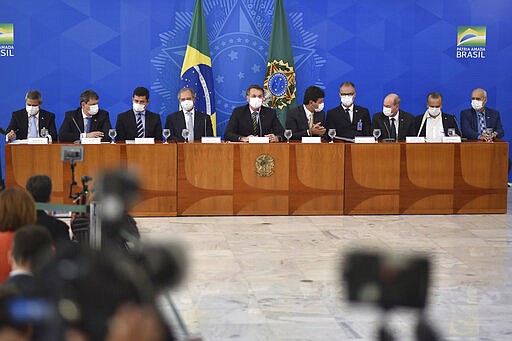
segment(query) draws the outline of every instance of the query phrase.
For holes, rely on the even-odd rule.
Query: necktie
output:
[[[259,131],[258,127],[257,114],[258,113],[254,112],[252,114],[252,119],[253,135],[258,136],[259,136]]]
[[[390,121],[391,121],[390,128],[390,138],[396,140],[397,136],[396,133],[395,118],[391,118]]]
[[[138,114],[137,115],[137,137],[139,138],[143,138],[144,136],[144,129],[142,121],[142,114],[140,113]]]
[[[485,114],[482,112],[477,112],[479,120],[480,126],[480,134],[482,135],[486,133],[486,129]]]
[[[90,132],[91,119],[90,117],[86,117],[86,123],[85,132],[88,133]]]
[[[37,119],[36,115],[35,115],[31,116],[30,132],[30,136],[28,137],[37,138],[38,136],[37,123]]]
[[[350,115],[350,109],[346,108],[348,109],[345,109],[345,111],[350,121],[351,123],[352,121],[352,119]]]
[[[187,124],[187,128],[189,132],[189,141],[194,141],[194,127],[192,113],[190,112],[186,112]]]

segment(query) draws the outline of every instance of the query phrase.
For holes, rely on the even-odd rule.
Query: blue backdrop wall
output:
[[[348,80],[356,83],[358,104],[368,107],[372,113],[380,111],[383,98],[389,91],[401,95],[403,109],[416,115],[424,112],[427,92],[438,91],[444,95],[443,111],[458,115],[461,109],[469,107],[471,90],[476,87],[488,89],[489,105],[501,111],[507,140],[512,136],[512,120],[508,114],[512,108],[512,69],[510,65],[512,58],[512,2],[505,0],[482,1],[458,0],[387,0],[319,0],[315,1],[283,0],[288,17],[297,75],[297,95],[300,104],[304,89],[313,83],[326,89],[326,109],[339,105],[338,89],[341,82]],[[109,111],[114,125],[117,114],[131,108],[131,93],[135,86],[147,86],[151,91],[149,110],[161,113],[162,119],[177,108],[176,94],[180,86],[179,75],[189,33],[194,1],[148,0],[81,0],[9,1],[1,0],[0,5],[0,23],[14,24],[13,56],[0,56],[0,126],[7,128],[12,111],[24,108],[24,95],[28,89],[39,89],[43,94],[44,108],[57,114],[57,125],[62,122],[65,112],[79,106],[79,94],[89,87],[100,94],[100,107]],[[233,107],[245,103],[244,89],[251,83],[263,83],[273,10],[273,0],[204,0],[215,83],[218,133],[222,135]],[[458,26],[486,26],[485,58],[457,58]],[[1,151],[3,161],[3,139]]]

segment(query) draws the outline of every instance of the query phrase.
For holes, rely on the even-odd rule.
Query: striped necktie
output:
[[[252,121],[253,135],[258,136],[259,136],[258,122],[257,119],[257,112],[253,112],[252,115]]]
[[[485,116],[484,112],[477,112],[478,117],[480,126],[480,135],[484,135],[486,132],[486,125]]]
[[[143,114],[139,113],[137,115],[137,137],[139,138],[143,138],[144,136],[144,128],[142,120],[142,115]]]

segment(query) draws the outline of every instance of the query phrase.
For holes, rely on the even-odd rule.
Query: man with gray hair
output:
[[[183,142],[182,131],[186,128],[189,132],[189,141],[199,140],[204,136],[213,136],[213,131],[211,119],[209,115],[195,110],[196,94],[193,89],[185,87],[178,92],[178,99],[181,110],[173,113],[168,116],[165,123],[165,128],[170,130],[170,136],[172,140]]]
[[[471,100],[471,104],[472,108],[468,109],[462,110],[460,114],[462,136],[470,140],[474,140],[491,141],[495,138],[503,138],[504,132],[500,117],[500,113],[496,110],[486,107],[487,99],[487,93],[484,89],[478,88],[472,91]]]
[[[383,104],[383,111],[378,113],[374,114],[372,121],[372,129],[380,129],[381,133],[379,140],[390,141],[400,141],[405,140],[406,136],[416,136],[416,130],[413,115],[400,109],[400,98],[397,94],[391,93],[385,97]]]
[[[60,141],[65,142],[72,142],[83,137],[90,138],[101,138],[103,142],[108,142],[109,138],[108,133],[111,128],[111,124],[108,112],[99,108],[99,96],[94,90],[84,90],[80,96],[80,105],[77,109],[66,112],[64,120],[60,128],[59,133]]]
[[[41,137],[41,131],[44,127],[47,130],[53,141],[57,141],[58,137],[55,122],[55,114],[42,109],[41,110],[42,100],[42,96],[40,92],[36,90],[31,90],[26,93],[25,99],[26,107],[12,113],[11,120],[7,129],[6,142],[12,141],[16,139],[26,139],[32,137],[34,138]]]

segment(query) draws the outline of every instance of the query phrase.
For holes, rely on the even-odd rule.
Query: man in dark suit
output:
[[[70,244],[69,229],[68,225],[62,221],[54,217],[49,215],[43,210],[37,209],[37,218],[36,223],[44,227],[48,230],[57,249]],[[42,203],[46,203],[50,202],[52,190],[52,180],[46,175],[34,175],[29,178],[26,183],[26,188],[28,192],[30,192],[33,197],[35,202]]]
[[[472,109],[462,110],[460,114],[462,136],[471,140],[476,140],[491,141],[495,138],[503,138],[504,134],[504,130],[501,122],[500,113],[493,109],[486,107],[487,99],[487,92],[483,89],[478,88],[472,91]],[[493,132],[490,136],[486,131],[487,128],[493,128]]]
[[[264,91],[262,87],[258,85],[251,85],[246,91],[246,99],[248,104],[234,109],[231,116],[225,131],[225,141],[235,141],[248,142],[250,136],[268,136],[270,142],[278,142],[283,140],[283,133],[284,129],[278,119],[274,110],[270,108],[261,106],[264,100]]]
[[[426,140],[432,142],[440,142],[443,136],[449,136],[449,130],[452,128],[456,135],[460,136],[460,131],[455,116],[442,112],[442,95],[437,92],[430,92],[427,97],[427,109],[425,113],[416,117],[415,120],[416,122],[417,136],[421,136],[426,137]]]
[[[53,141],[57,142],[58,138],[55,122],[55,114],[42,109],[41,110],[42,100],[42,96],[40,92],[36,90],[31,90],[25,95],[26,108],[13,112],[11,120],[7,129],[8,133],[5,138],[7,142],[17,139],[26,139],[30,137],[40,137],[41,129],[46,128]]]
[[[211,120],[209,115],[195,110],[194,106],[196,98],[196,94],[192,88],[182,88],[178,94],[178,99],[182,110],[173,113],[168,116],[165,123],[165,128],[170,130],[171,139],[182,142],[184,141],[182,134],[183,129],[187,129],[189,133],[188,141],[200,140],[202,136],[213,136],[213,132]]]
[[[415,136],[416,134],[414,116],[407,112],[399,109],[400,105],[400,98],[397,94],[391,93],[386,96],[383,103],[383,111],[378,113],[374,114],[372,122],[372,129],[380,129],[381,133],[379,140],[392,141],[398,141],[405,140],[406,136]]]
[[[332,109],[327,112],[326,125],[326,129],[336,129],[336,136],[353,139],[356,136],[371,136],[371,121],[368,109],[360,106],[354,105],[354,100],[356,96],[355,85],[351,82],[343,82],[340,87],[340,93],[341,105]]]
[[[8,278],[3,285],[4,288],[10,288],[20,293],[22,297],[31,298],[41,296],[44,294],[33,275],[34,270],[35,270],[53,257],[53,246],[51,238],[47,230],[40,226],[36,225],[29,225],[18,229],[14,235],[10,256],[10,260],[12,268]]]
[[[97,93],[92,90],[85,90],[80,96],[80,107],[75,110],[66,112],[64,120],[60,128],[59,133],[60,141],[65,142],[71,142],[78,140],[82,137],[93,138],[102,138],[102,141],[107,142],[109,141],[108,132],[111,127],[111,125],[108,112],[98,108],[99,97]]]
[[[149,90],[143,87],[138,87],[133,91],[132,102],[132,109],[118,115],[116,124],[117,136],[118,140],[132,140],[138,137],[154,138],[160,141],[162,134],[162,127],[160,115],[146,110],[147,106],[149,103]]]
[[[288,112],[286,122],[286,129],[292,130],[292,140],[301,140],[302,137],[313,136],[317,136],[324,137],[326,130],[324,126],[325,122],[324,101],[325,94],[323,90],[315,86],[311,86],[306,89],[304,94],[303,105],[293,109]]]

